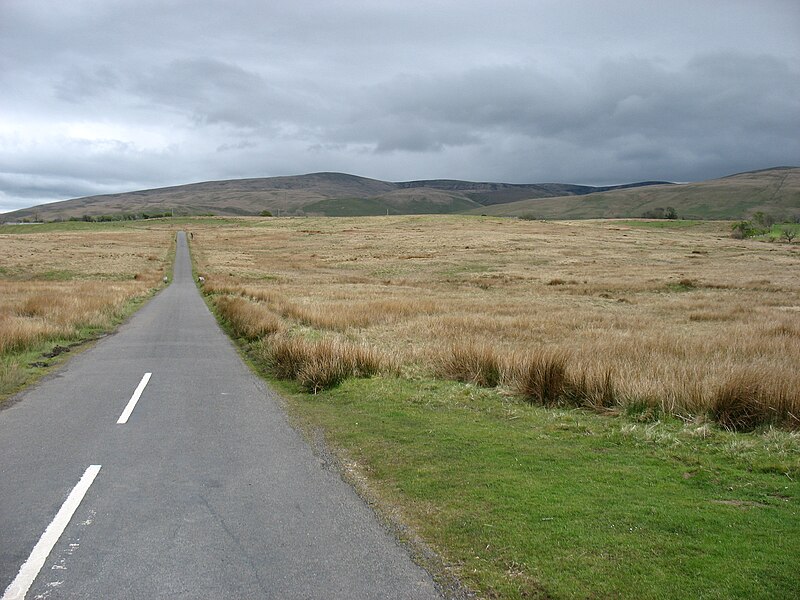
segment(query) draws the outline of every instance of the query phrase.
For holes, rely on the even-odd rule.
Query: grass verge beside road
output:
[[[571,410],[554,410],[531,406],[470,385],[429,380],[349,379],[337,388],[314,395],[299,393],[294,384],[280,384],[291,410],[309,430],[323,429],[330,444],[339,449],[348,470],[362,474],[384,505],[392,506],[442,557],[459,579],[488,598],[794,598],[800,588],[800,548],[795,541],[800,538],[800,435],[771,429],[751,434],[729,433],[707,424],[683,424],[677,421],[647,423]]]

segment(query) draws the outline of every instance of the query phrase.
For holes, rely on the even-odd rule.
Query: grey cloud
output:
[[[58,82],[54,84],[54,90],[56,97],[67,102],[78,103],[92,97],[104,96],[105,94],[118,88],[120,84],[120,78],[109,66],[100,66],[92,69],[74,67]]]
[[[174,61],[163,67],[155,68],[133,85],[132,90],[148,101],[189,115],[198,123],[222,123],[240,127],[251,128],[261,126],[265,106],[271,101],[268,87],[262,78],[239,67],[216,60],[206,58]]]
[[[450,146],[477,144],[499,134],[522,136],[540,145],[556,138],[573,146],[593,148],[599,157],[610,152],[622,160],[652,161],[689,154],[688,148],[703,148],[710,154],[734,154],[742,151],[730,136],[767,148],[773,144],[775,158],[796,156],[800,134],[800,74],[785,61],[769,57],[749,57],[733,54],[716,54],[698,57],[678,69],[668,68],[654,60],[607,61],[592,73],[566,72],[559,77],[540,72],[535,66],[474,69],[440,76],[402,77],[366,90],[349,125],[329,132],[333,141],[371,143],[377,151],[398,150],[417,152],[439,151]]]

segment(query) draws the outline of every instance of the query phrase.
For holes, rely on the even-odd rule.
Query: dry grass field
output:
[[[237,335],[250,339],[268,362],[315,392],[356,373],[389,370],[411,377],[434,375],[501,389],[544,405],[585,405],[601,410],[621,410],[653,419],[663,412],[691,419],[713,418],[730,429],[748,430],[769,423],[800,428],[800,245],[731,239],[726,224],[684,224],[666,229],[647,221],[545,222],[450,216],[444,217],[328,218],[245,221],[240,225],[194,227],[193,253],[199,271],[208,278],[205,287]],[[360,370],[352,354],[370,354],[371,367]]]
[[[97,227],[90,230],[73,229],[65,225],[60,228],[28,226],[24,229],[0,230],[0,331],[0,395],[8,393],[26,380],[29,374],[28,364],[36,351],[49,352],[47,345],[56,342],[76,342],[92,332],[109,328],[125,311],[131,300],[144,297],[159,285],[166,269],[173,233],[167,230]]]

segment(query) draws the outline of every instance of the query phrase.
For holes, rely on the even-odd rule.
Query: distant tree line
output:
[[[173,215],[172,211],[159,213],[138,213],[134,214],[126,213],[122,213],[103,215],[83,215],[79,217],[70,217],[67,221],[100,222],[131,221],[148,219],[172,217]]]
[[[665,207],[657,207],[642,213],[642,218],[653,219],[668,219],[675,220],[679,218],[676,209],[670,206]]]

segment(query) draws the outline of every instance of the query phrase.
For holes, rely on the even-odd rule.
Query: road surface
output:
[[[214,320],[194,286],[185,236],[179,233],[174,281],[117,332],[83,353],[0,412],[0,594],[0,598],[65,598],[267,598],[284,599],[439,598],[431,576],[418,567],[338,474],[328,469],[289,425],[269,389],[248,370]]]

